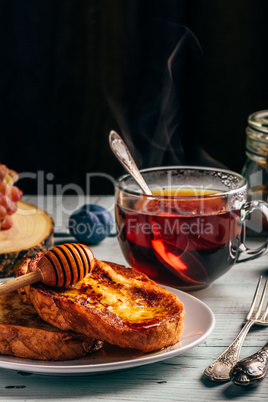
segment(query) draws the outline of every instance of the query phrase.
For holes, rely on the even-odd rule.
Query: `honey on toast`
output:
[[[159,286],[145,275],[133,269],[109,262],[100,261],[95,259],[95,266],[92,270],[82,281],[68,287],[55,290],[40,284],[32,285],[26,289],[27,296],[34,306],[41,318],[63,330],[71,330],[122,347],[138,349],[144,352],[154,351],[177,343],[180,339],[182,333],[185,313],[184,306],[177,296]],[[28,265],[32,271],[39,260],[35,257],[35,262]],[[19,275],[24,274],[27,264],[18,270]]]

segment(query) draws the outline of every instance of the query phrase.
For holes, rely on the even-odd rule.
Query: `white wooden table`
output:
[[[203,371],[232,341],[238,333],[243,322],[260,275],[268,276],[268,255],[254,261],[236,265],[223,277],[206,289],[192,292],[194,296],[205,302],[214,312],[216,319],[216,324],[212,333],[205,342],[183,354],[161,362],[143,366],[121,372],[98,375],[68,377],[48,376],[25,373],[6,369],[0,369],[0,401],[7,401],[23,400],[28,401],[41,401],[45,400],[62,401],[163,401],[223,401],[227,400],[262,401],[268,401],[268,375],[258,387],[250,389],[241,388],[231,383],[214,383],[203,377]],[[62,198],[51,197],[44,199],[33,197],[24,197],[25,201],[33,203],[47,210],[55,219],[55,231],[62,234],[67,232],[66,227],[69,215],[73,209],[88,201],[104,206],[113,211],[113,197],[93,197],[89,200],[70,196]],[[109,237],[100,244],[91,248],[97,258],[126,264],[117,243],[116,237]],[[250,355],[267,342],[268,338],[268,328],[256,326],[250,330],[241,352],[240,358]],[[67,240],[63,237],[55,237],[55,245]]]

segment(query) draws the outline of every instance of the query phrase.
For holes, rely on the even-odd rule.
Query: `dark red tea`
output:
[[[164,197],[153,199],[140,199],[132,205],[123,206],[117,203],[116,208],[116,218],[119,244],[126,259],[131,266],[145,273],[156,282],[175,287],[184,288],[201,288],[206,286],[214,280],[219,277],[219,271],[223,274],[231,267],[236,257],[238,247],[241,243],[243,229],[239,219],[239,210],[226,211],[225,199],[215,196],[216,191],[193,189],[177,189],[165,194],[161,193]],[[195,198],[182,198],[195,195]]]

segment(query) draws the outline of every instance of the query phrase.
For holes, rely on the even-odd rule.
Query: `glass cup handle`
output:
[[[249,249],[243,242],[240,246],[239,245],[236,261],[236,263],[244,262],[250,260],[257,258],[264,254],[267,251],[268,247],[268,237],[267,239],[263,245],[262,245],[258,248],[254,250]],[[268,222],[268,205],[266,202],[262,201],[257,201],[253,200],[255,201],[250,201],[245,203],[242,207],[240,213],[240,218],[242,223],[246,221],[252,212],[257,209],[261,211],[265,216]],[[239,258],[242,253],[246,257],[240,260]]]

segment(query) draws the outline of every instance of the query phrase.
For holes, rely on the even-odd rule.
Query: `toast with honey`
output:
[[[62,360],[68,360],[83,357],[101,348],[103,342],[88,337],[71,331],[63,331],[42,320],[32,305],[23,303],[17,292],[13,292],[0,297],[0,354],[8,355],[32,359],[57,361]]]
[[[54,289],[41,284],[35,284],[23,289],[23,297],[32,303],[41,318],[64,331],[71,330],[125,348],[132,348],[148,352],[157,350],[174,344],[178,342],[183,331],[185,311],[183,303],[173,294],[159,286],[145,275],[133,269],[109,262],[100,261],[95,259],[95,266],[83,280],[66,288]],[[18,276],[33,271],[42,255],[40,252],[30,263],[26,261],[18,270]]]

